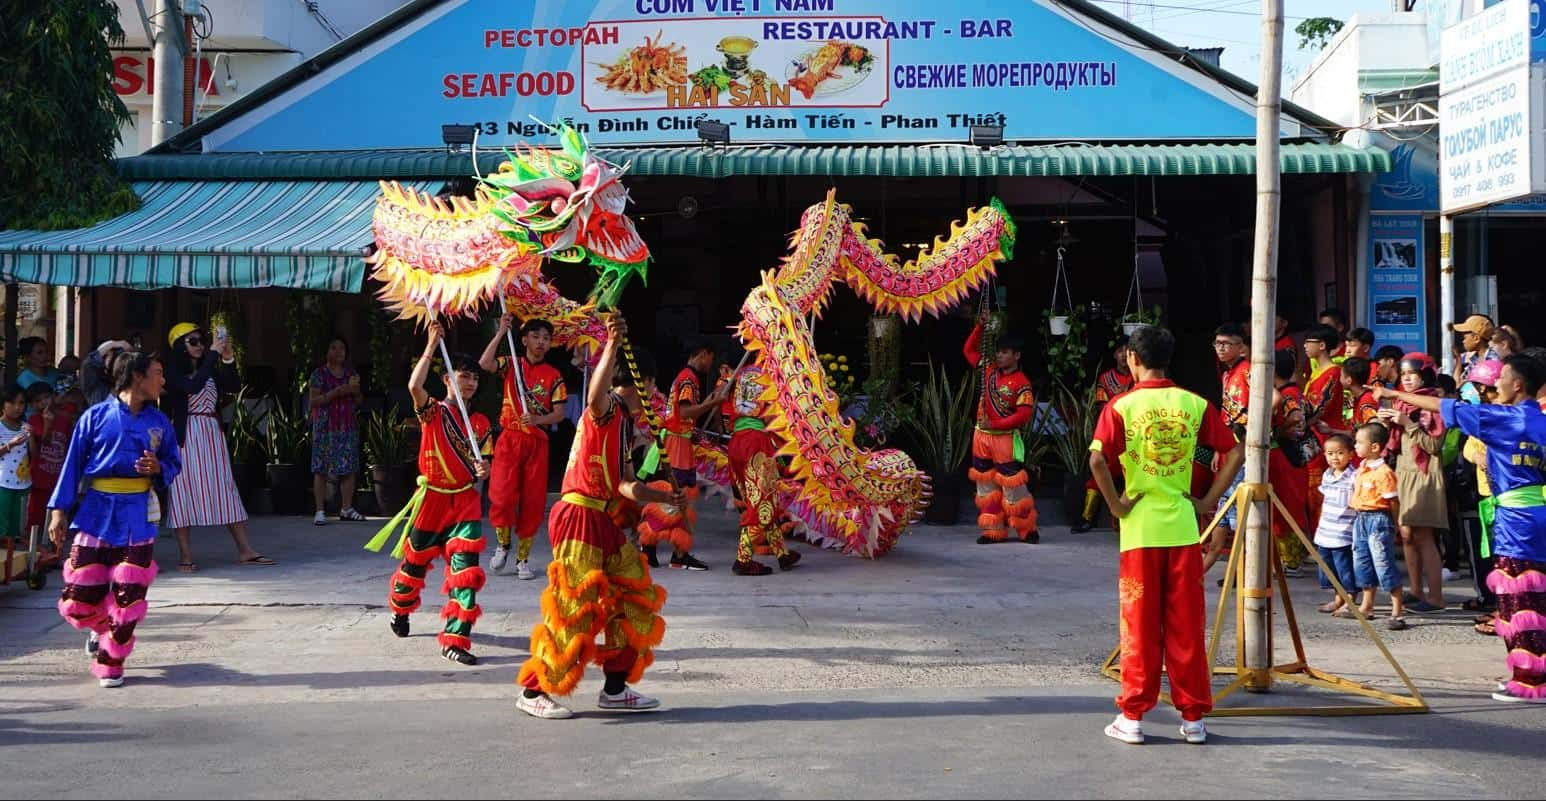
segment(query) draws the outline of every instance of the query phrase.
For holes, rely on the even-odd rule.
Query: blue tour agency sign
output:
[[[1251,99],[1141,46],[1123,47],[1112,32],[1047,0],[997,0],[956,5],[918,0],[610,0],[582,3],[463,0],[436,7],[206,137],[211,150],[250,151],[439,147],[442,123],[475,124],[483,147],[544,141],[548,134],[535,120],[570,119],[596,144],[689,144],[698,142],[698,119],[726,122],[733,143],[967,142],[971,125],[1002,125],[1008,140],[1137,140],[1250,139],[1255,135]]]
[[[1369,225],[1369,283],[1367,319],[1376,339],[1376,346],[1397,345],[1409,351],[1426,349],[1426,319],[1424,283],[1423,215],[1419,213],[1387,214],[1371,214]]]

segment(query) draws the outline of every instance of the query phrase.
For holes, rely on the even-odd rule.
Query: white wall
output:
[[[1414,71],[1426,69],[1434,63],[1429,50],[1427,17],[1421,13],[1354,15],[1334,39],[1326,46],[1292,88],[1291,100],[1340,124],[1352,126],[1366,122],[1370,110],[1365,107],[1360,87],[1361,77],[1383,71]]]

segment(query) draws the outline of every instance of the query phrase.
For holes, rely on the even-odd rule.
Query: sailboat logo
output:
[[[1414,148],[1409,144],[1403,144],[1396,148],[1392,155],[1392,169],[1379,184],[1379,188],[1385,197],[1398,200],[1420,200],[1426,195],[1424,185],[1412,181],[1411,173]]]

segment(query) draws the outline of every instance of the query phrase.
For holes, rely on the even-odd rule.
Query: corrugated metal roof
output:
[[[361,249],[371,241],[371,221],[380,187],[373,181],[209,181],[137,182],[133,188],[143,201],[140,209],[88,228],[64,231],[0,231],[0,280],[67,286],[118,286],[144,290],[168,287],[217,288],[281,287],[358,293],[365,273]]]
[[[1055,177],[1152,175],[1166,176],[1249,175],[1255,173],[1255,147],[1250,144],[1087,144],[1015,145],[986,149],[956,144],[909,146],[734,146],[722,148],[682,147],[596,148],[599,155],[619,163],[631,162],[634,175],[720,178],[751,175],[916,177],[943,176]],[[305,179],[315,180],[432,179],[473,173],[472,156],[440,150],[416,150],[194,155],[149,155],[119,160],[119,172],[129,180],[250,180]],[[1284,174],[1347,173],[1376,173],[1390,170],[1390,155],[1380,148],[1321,143],[1286,143],[1281,146],[1281,164]],[[481,171],[492,171],[505,157],[499,150],[478,153]]]

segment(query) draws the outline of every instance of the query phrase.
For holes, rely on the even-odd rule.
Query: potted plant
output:
[[[227,413],[227,441],[232,465],[233,477],[244,504],[249,508],[254,507],[256,492],[265,484],[265,435],[261,427],[268,412],[256,410],[257,403],[252,397],[252,388],[244,385],[235,395]]]
[[[1146,325],[1159,325],[1161,321],[1161,314],[1162,310],[1160,306],[1156,305],[1146,311],[1141,305],[1137,311],[1124,314],[1120,322],[1122,333],[1127,336],[1131,336],[1140,328]],[[1115,338],[1110,344],[1114,349],[1115,343]]]
[[[1051,335],[1051,310],[1044,310],[1045,359],[1047,374],[1051,379],[1081,385],[1087,381],[1085,361],[1089,346],[1085,307],[1081,305],[1073,308],[1066,319],[1066,336],[1056,337]]]
[[[395,514],[407,501],[411,494],[417,471],[416,465],[411,461],[413,454],[410,448],[410,438],[405,424],[398,419],[394,408],[381,409],[366,413],[363,428],[363,446],[369,470],[369,477],[380,513],[386,515]]]
[[[1063,473],[1062,501],[1067,519],[1074,520],[1082,511],[1083,487],[1089,460],[1089,450],[1098,418],[1098,411],[1095,400],[1095,389],[1093,385],[1077,390],[1060,380],[1054,383],[1052,405],[1055,413],[1041,423],[1042,434],[1050,439],[1052,456]]]
[[[1058,247],[1052,298],[1048,308],[1043,311],[1049,334],[1053,337],[1068,336],[1071,332],[1070,318],[1078,314],[1080,310],[1074,308],[1071,301],[1070,284],[1067,274],[1064,260],[1065,248]],[[1063,296],[1061,308],[1059,304],[1059,292],[1060,288]]]
[[[268,459],[267,469],[272,507],[277,515],[304,515],[310,508],[310,422],[305,412],[305,375],[299,375],[296,394],[289,401],[276,399],[266,418],[265,442]]]
[[[956,523],[959,517],[963,482],[962,467],[971,449],[977,394],[977,378],[975,372],[962,381],[952,383],[943,367],[936,368],[931,361],[928,380],[920,389],[919,398],[906,422],[915,438],[915,456],[920,466],[933,477],[934,497],[925,517],[928,522],[948,525]]]

